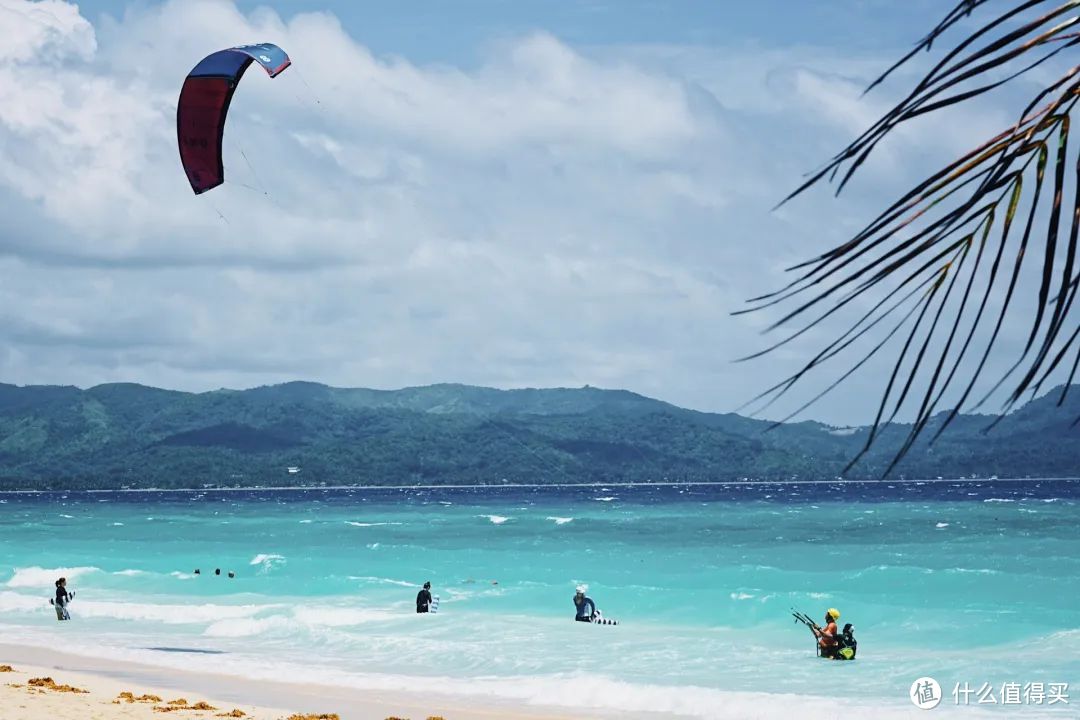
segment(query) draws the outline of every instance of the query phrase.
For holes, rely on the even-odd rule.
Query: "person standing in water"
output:
[[[55,598],[51,600],[57,615],[57,621],[71,620],[70,615],[66,607],[68,603],[73,597],[73,593],[69,593],[66,588],[66,578],[62,577],[55,582]]]
[[[587,586],[582,585],[578,585],[573,600],[576,610],[576,615],[575,620],[582,622],[592,622],[596,614],[596,607],[594,601],[590,598],[586,596]]]
[[[418,593],[416,599],[416,613],[428,613],[432,602],[432,595],[430,591],[431,583],[428,581],[424,583],[423,587]]]
[[[818,638],[819,654],[823,657],[827,657],[831,658],[835,656],[838,645],[837,637],[839,633],[836,622],[840,616],[840,612],[834,608],[829,608],[826,613],[825,618],[826,627],[820,628],[811,628],[814,634]]]

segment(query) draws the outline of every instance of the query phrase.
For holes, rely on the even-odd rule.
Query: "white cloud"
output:
[[[22,0],[0,0],[0,37],[5,38],[0,50],[0,61],[7,63],[32,61],[37,64],[54,63],[66,60],[88,60],[97,48],[92,25],[80,14],[77,6],[62,0],[42,0],[33,4]]]
[[[791,366],[808,344],[757,365],[730,365],[729,360],[761,347],[756,332],[775,316],[729,317],[745,298],[780,285],[781,269],[840,239],[836,228],[854,228],[895,186],[878,177],[848,203],[803,200],[770,215],[771,206],[881,107],[856,103],[851,78],[873,72],[875,59],[852,60],[814,48],[788,50],[644,48],[586,52],[541,32],[496,45],[483,65],[472,71],[375,56],[325,13],[305,13],[285,20],[266,8],[245,15],[226,0],[181,0],[129,9],[122,19],[91,26],[72,3],[0,0],[0,36],[19,39],[0,49],[0,270],[1,377],[8,382],[93,383],[123,379],[191,390],[302,378],[339,384],[390,387],[448,380],[508,386],[588,383],[625,387],[703,409],[729,409]],[[226,185],[196,198],[180,168],[175,137],[175,102],[184,75],[201,57],[220,48],[254,41],[275,41],[289,52],[295,65],[273,81],[253,67],[238,88],[225,132]],[[916,170],[902,161],[916,134],[892,148],[889,182]],[[866,406],[855,385],[826,415]]]

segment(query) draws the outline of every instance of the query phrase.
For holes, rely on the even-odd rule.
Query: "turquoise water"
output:
[[[0,629],[6,641],[179,667],[209,669],[261,678],[317,679],[366,688],[419,688],[560,703],[580,708],[672,711],[706,718],[758,693],[843,696],[885,707],[910,709],[908,687],[917,676],[934,676],[948,692],[957,683],[1066,682],[1080,694],[1080,481],[813,484],[809,483],[660,487],[529,488],[0,494]],[[790,607],[819,618],[827,607],[838,607],[859,638],[859,660],[850,664],[816,660],[809,631],[792,621]],[[573,623],[572,594],[580,582],[618,628]],[[63,573],[75,595],[70,623],[58,624],[47,602],[55,579]],[[413,597],[426,579],[442,601],[438,616],[416,616]],[[1079,696],[1054,710],[1076,710]]]

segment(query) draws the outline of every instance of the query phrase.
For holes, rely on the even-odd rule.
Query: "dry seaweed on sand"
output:
[[[294,714],[288,717],[287,720],[340,720],[339,715],[335,713],[329,714]]]
[[[125,701],[129,703],[143,702],[144,703],[154,703],[161,702],[161,697],[150,694],[144,694],[137,697],[131,691],[124,691],[119,694],[116,701]]]
[[[67,684],[61,685],[57,685],[51,677],[33,678],[28,681],[29,687],[38,688],[42,693],[45,689],[57,692],[80,693],[85,694],[89,691],[71,686]]]
[[[224,717],[241,718],[246,716],[246,713],[241,710],[237,709],[233,709],[232,711],[225,713],[220,713],[215,716],[218,717]]]
[[[8,665],[0,665],[0,672],[15,672],[15,671],[12,666]]]
[[[154,712],[159,712],[164,713],[182,711],[212,711],[218,709],[203,700],[193,704],[189,704],[185,698],[179,698],[168,702],[164,705],[155,705],[153,708]]]

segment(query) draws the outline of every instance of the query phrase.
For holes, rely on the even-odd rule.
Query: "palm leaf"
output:
[[[796,324],[786,336],[748,359],[773,351],[843,313],[867,307],[848,328],[792,374],[753,399],[768,406],[868,337],[897,311],[902,315],[883,338],[795,413],[801,412],[845,381],[905,329],[905,339],[886,382],[866,444],[848,468],[858,462],[902,412],[915,418],[886,474],[908,453],[950,396],[958,397],[933,433],[931,443],[949,426],[983,380],[990,386],[974,408],[981,407],[1011,383],[999,412],[999,419],[1027,394],[1035,395],[1056,373],[1070,370],[1059,404],[1080,367],[1080,333],[1075,302],[1080,285],[1080,152],[1070,144],[1071,114],[1080,98],[1080,65],[1073,64],[1040,90],[1017,116],[1016,122],[913,186],[849,240],[789,269],[796,277],[777,291],[750,299],[744,313],[793,304],[769,329]],[[1068,58],[1080,41],[1080,0],[1022,0],[1016,2],[958,40],[904,98],[784,199],[781,204],[823,181],[835,182],[838,195],[885,138],[905,122],[984,96],[1039,67]],[[869,86],[867,92],[958,27],[961,20],[984,10],[988,0],[962,0],[908,53]],[[998,355],[1005,325],[1018,312],[1030,322],[1022,349],[997,379],[983,377]],[[1028,271],[1040,278],[1032,309],[1016,308]],[[1026,215],[1022,234],[1013,232],[1017,219]]]

